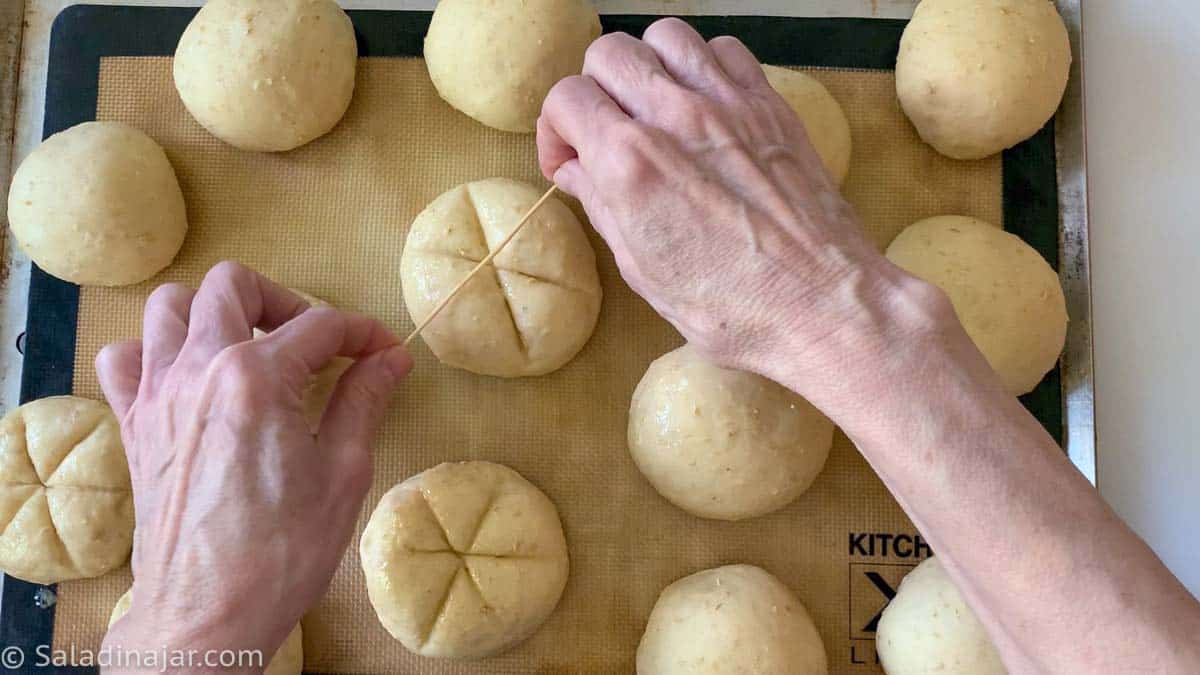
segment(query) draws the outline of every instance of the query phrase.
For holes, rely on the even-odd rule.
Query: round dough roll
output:
[[[583,348],[596,326],[602,295],[594,253],[578,218],[561,202],[551,197],[517,235],[493,260],[490,269],[482,270],[422,333],[422,337],[441,362],[480,374],[507,377],[533,376],[549,373],[563,366]],[[440,195],[415,219],[408,234],[401,260],[401,277],[405,302],[414,322],[420,324],[476,265],[513,230],[520,218],[542,194],[530,185],[500,177],[463,184]]]
[[[963,216],[940,216],[921,221],[904,230],[887,249],[887,257],[902,268],[945,291],[966,331],[1011,392],[1018,396],[1033,390],[1056,363],[1065,343],[1068,320],[1064,294],[1058,276],[1039,253],[1019,238],[983,221]]]
[[[351,21],[333,0],[211,0],[202,7],[180,37],[173,65],[175,86],[187,110],[212,134],[235,147],[257,151],[284,151],[298,147],[330,131],[343,116],[352,98],[357,62],[357,46]]]
[[[263,675],[301,675],[303,668],[303,642],[301,625],[297,624],[279,648],[266,664]],[[132,587],[119,598],[110,615],[108,626],[110,627],[129,612],[132,599]]]
[[[505,131],[526,133],[534,131],[543,101],[553,85],[563,78],[580,73],[587,47],[600,35],[601,27],[597,12],[587,0],[439,0],[424,43],[424,54],[431,79],[442,98],[455,108],[487,126]]]
[[[383,626],[408,649],[425,657],[480,658],[500,653],[530,636],[552,613],[565,586],[569,567],[566,542],[555,506],[539,489],[508,467],[488,462],[444,463],[403,481],[385,494],[371,516],[360,540],[360,554],[369,597]]]
[[[887,675],[923,675],[927,673],[938,673],[942,675],[1005,675],[1006,671],[998,654],[981,624],[935,557],[927,559],[906,575],[893,598],[885,609],[878,624],[876,636],[876,651]]]
[[[788,587],[763,569],[748,565],[730,565],[693,574],[669,585],[658,598],[637,651],[637,675],[733,675],[743,673],[759,673],[775,675],[823,675],[828,672],[827,658],[822,640],[805,608]]]
[[[305,417],[310,427],[314,432],[318,429],[325,410],[341,376],[348,368],[354,364],[354,360],[346,357],[335,357],[323,368],[314,374],[303,394],[303,403],[305,410]],[[289,289],[314,307],[332,307],[326,301],[299,290]],[[253,332],[256,339],[267,334],[256,327]]]
[[[108,406],[82,397],[64,396],[36,400],[12,410],[0,420],[0,542],[0,570],[32,583],[46,584],[101,575],[124,564],[131,552],[134,523],[134,514],[129,472],[118,423]]]
[[[50,136],[29,155],[15,173],[7,202],[12,231],[21,247],[42,270],[63,280],[82,285],[120,286],[145,281],[170,264],[182,245],[188,227],[183,195],[165,151],[153,140],[133,127],[115,122],[87,122]]]
[[[834,425],[806,400],[771,380],[752,373],[721,368],[708,361],[689,345],[665,354],[651,364],[633,394],[628,425],[628,444],[636,465],[663,497],[693,515],[711,519],[738,520],[763,515],[784,507],[805,491],[821,471],[831,449]]]
[[[896,83],[900,104],[922,138],[942,154],[957,159],[978,159],[992,155],[1035,135],[1053,116],[1065,93],[1072,58],[1066,28],[1052,1],[1044,0],[922,0],[902,36],[896,67]]]
[[[763,65],[764,72],[770,84],[793,108],[804,124],[809,138],[834,182],[840,186],[844,181],[849,170],[852,150],[852,143],[850,126],[842,107],[821,82],[806,73],[772,65]]]

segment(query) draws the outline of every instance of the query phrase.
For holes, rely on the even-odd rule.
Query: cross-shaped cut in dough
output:
[[[37,400],[19,407],[0,420],[0,568],[13,576],[37,583],[51,583],[71,579],[98,576],[124,563],[131,549],[134,518],[129,474],[117,421],[107,406],[87,399],[67,396]]]

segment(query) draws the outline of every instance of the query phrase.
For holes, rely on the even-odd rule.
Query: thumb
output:
[[[327,406],[317,433],[318,443],[340,455],[349,454],[348,460],[357,461],[359,453],[367,453],[386,412],[393,390],[407,376],[413,365],[412,359],[403,345],[395,345],[359,360],[342,374]]]

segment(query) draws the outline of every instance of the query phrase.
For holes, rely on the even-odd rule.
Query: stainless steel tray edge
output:
[[[1097,484],[1095,417],[1095,384],[1093,366],[1092,301],[1091,287],[1084,95],[1084,46],[1081,15],[1081,0],[1058,0],[1058,6],[1068,28],[1073,58],[1067,90],[1057,116],[1055,129],[1060,221],[1060,277],[1065,293],[1070,321],[1062,364],[1062,381],[1065,431],[1064,448],[1072,462],[1093,484]]]

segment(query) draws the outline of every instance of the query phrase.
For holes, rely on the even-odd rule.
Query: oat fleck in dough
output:
[[[1068,320],[1065,297],[1058,275],[1037,251],[1018,237],[984,221],[962,216],[940,216],[921,221],[904,230],[887,249],[886,257],[906,271],[944,290],[965,330],[1013,395],[1021,395],[1033,390],[1056,363],[1065,345]]]
[[[29,582],[45,584],[99,576],[125,563],[131,551],[134,522],[133,502],[128,469],[117,420],[107,405],[87,399],[64,395],[30,402],[7,413],[0,424],[0,570]]]
[[[354,90],[357,61],[357,45],[351,20],[333,0],[211,0],[200,9],[180,38],[173,65],[175,88],[192,116],[213,135],[238,148],[259,151],[288,151],[331,131],[347,110]]]
[[[552,613],[566,584],[569,565],[567,547],[556,508],[546,495],[514,470],[488,461],[444,463],[406,480],[387,492],[372,514],[360,541],[360,555],[370,600],[383,626],[408,649],[422,656],[465,659],[487,657],[504,651],[533,634]]]
[[[637,675],[731,675],[738,673],[781,675],[826,675],[828,668],[824,645],[808,612],[792,591],[778,579],[761,568],[749,565],[731,565],[696,573],[672,583],[660,595],[651,613],[637,653]]]
[[[825,464],[832,445],[834,424],[800,396],[761,375],[718,367],[689,345],[665,354],[651,364],[633,394],[628,423],[628,446],[637,466],[664,498],[693,515],[711,519],[738,520],[764,515],[786,506],[809,488]]]
[[[544,100],[552,86],[564,77],[580,74],[587,46],[602,33],[598,13],[588,0],[442,0],[437,4],[424,45],[424,54],[430,77],[441,97],[455,108],[487,126],[510,132],[533,132]]]
[[[117,122],[87,122],[52,135],[31,152],[16,171],[8,198],[8,212],[12,230],[23,251],[43,270],[56,277],[80,285],[121,286],[143,282],[170,264],[183,244],[188,225],[184,198],[174,170],[163,149],[151,138],[133,127]]]
[[[894,598],[889,602],[878,623],[875,648],[887,675],[923,675],[930,672],[945,675],[1003,675],[1007,672],[983,625],[967,604],[936,557],[924,561],[904,577]]]
[[[506,377],[541,376],[562,367],[582,349],[596,326],[602,295],[594,253],[580,222],[563,203],[551,197],[514,238],[422,332],[422,338],[442,362],[480,374]],[[414,323],[420,324],[463,278],[507,236],[542,193],[531,185],[503,178],[492,178],[458,186],[437,197],[412,223],[401,259],[401,276],[405,301]]]
[[[1066,88],[1072,56],[1066,27],[1053,2],[1046,0],[922,0],[901,38],[895,73],[898,100],[923,140],[942,154],[955,159],[970,160],[989,157],[1036,134],[1058,109]]]

